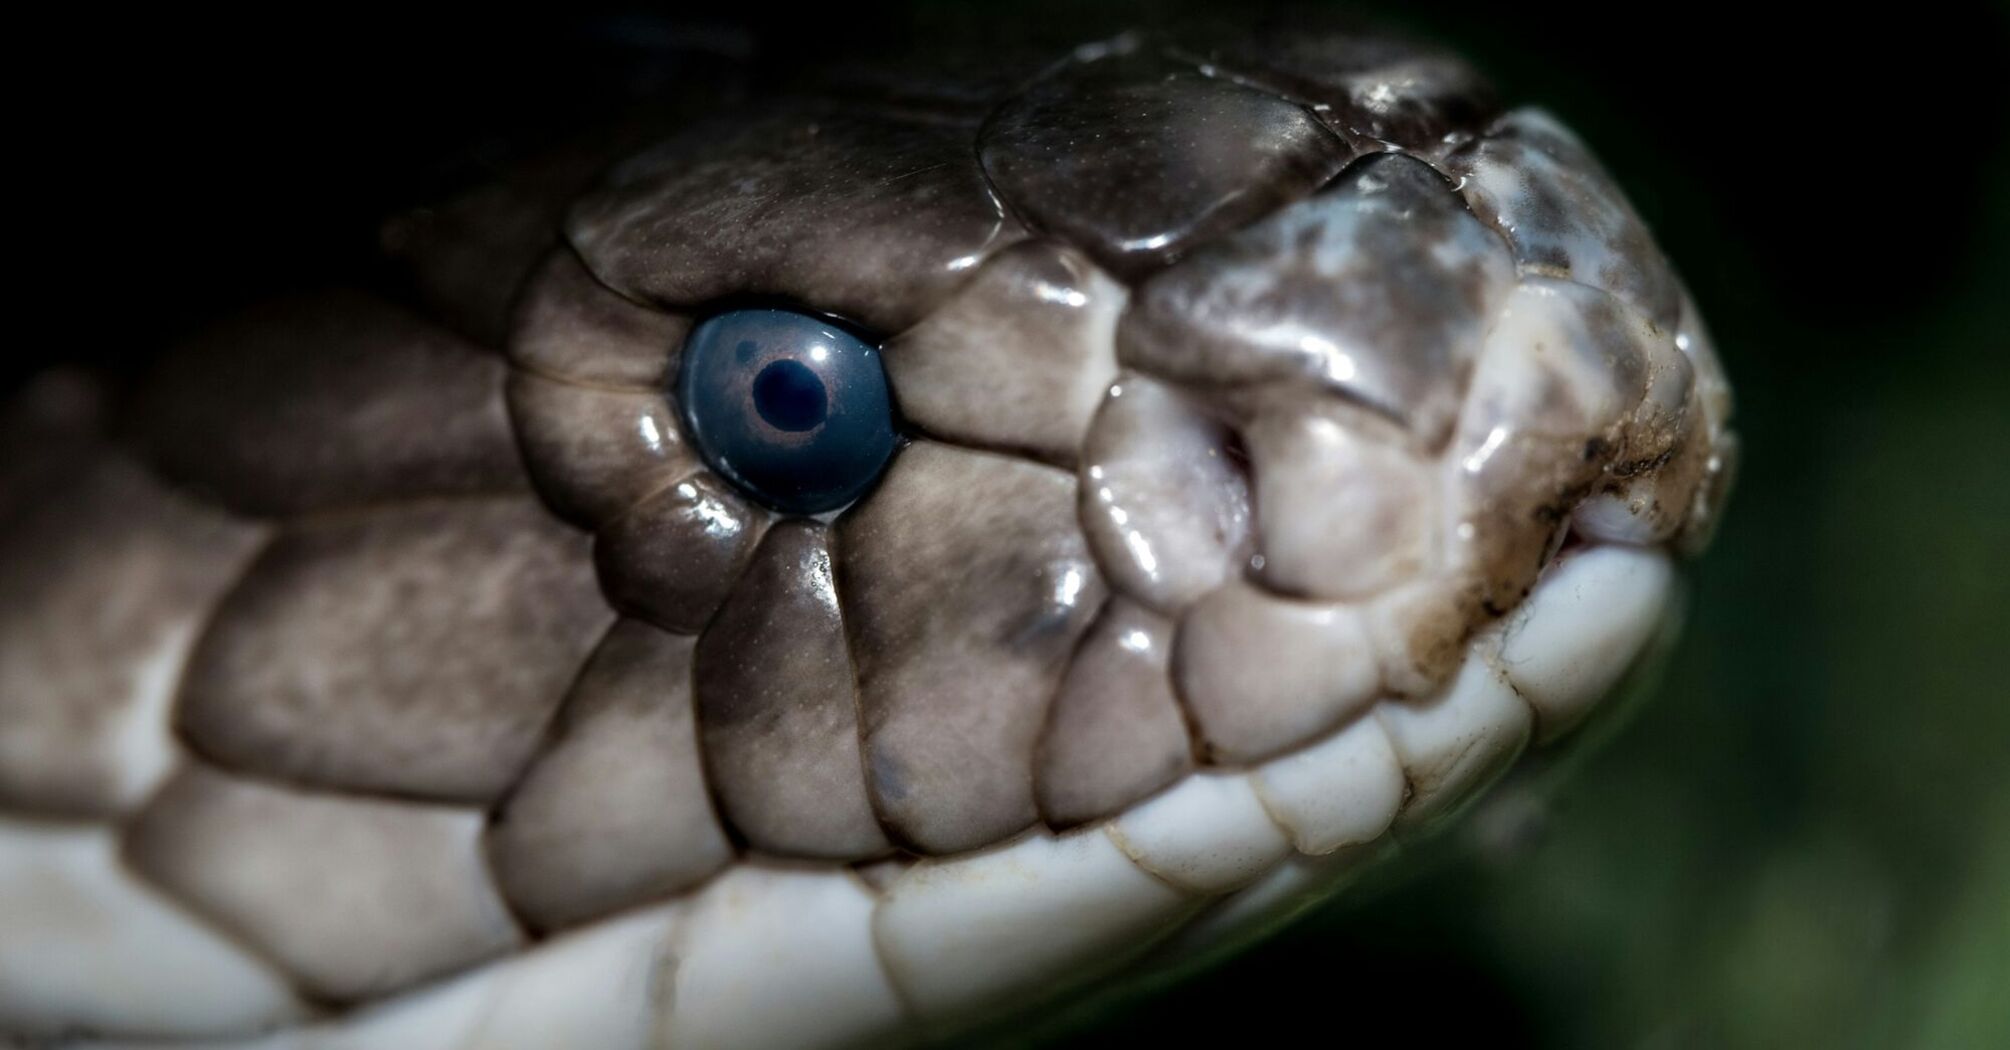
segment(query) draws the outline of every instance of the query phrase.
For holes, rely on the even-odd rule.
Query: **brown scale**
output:
[[[1032,754],[1049,702],[1079,636],[1100,606],[1106,591],[1075,522],[1075,478],[1048,466],[918,441],[899,454],[878,489],[840,522],[835,538],[837,589],[858,670],[867,780],[878,812],[897,841],[922,853],[948,853],[989,844],[1030,826],[1038,818],[1031,779]]]
[[[611,618],[593,583],[584,538],[559,524],[527,497],[500,499],[426,501],[309,518],[283,527],[220,605],[189,661],[179,697],[177,728],[196,751],[233,768],[302,784],[480,804],[494,800],[533,751],[577,665]]]
[[[859,722],[860,702],[832,565],[828,527],[794,519],[771,530],[725,606],[707,627],[698,644],[695,694],[712,783],[728,822],[756,849],[782,856],[854,858],[875,856],[891,850],[868,796]]]
[[[1095,55],[1052,72],[992,113],[978,142],[979,155],[996,191],[1036,229],[1079,246],[1105,267],[1126,278],[1162,267],[1197,246],[1310,192],[1337,172],[1353,152],[1303,108],[1274,95],[1215,77],[1155,51],[1118,45],[1108,55]]]
[[[525,485],[501,394],[505,371],[493,354],[424,319],[366,293],[336,289],[265,304],[236,316],[167,353],[115,420],[167,480],[247,514],[278,515],[436,496],[521,491]]]
[[[608,631],[571,688],[547,746],[496,812],[487,837],[488,857],[507,898],[535,929],[557,928],[676,893],[698,883],[729,861],[734,855],[714,812],[702,769],[690,683],[694,640],[633,620],[621,620]]]

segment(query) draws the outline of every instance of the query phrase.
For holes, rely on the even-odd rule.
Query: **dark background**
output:
[[[1520,1046],[2010,1047],[2010,473],[2010,20],[2000,8],[1884,3],[1857,17],[1704,1],[1685,4],[1361,6],[1459,48],[1492,74],[1508,99],[1548,105],[1599,149],[1693,286],[1736,384],[1746,455],[1740,487],[1715,549],[1695,572],[1689,631],[1657,699],[1552,799],[1518,795],[1468,826],[1514,833],[1455,835],[1399,878],[1380,879],[1177,993],[1109,1005],[1064,1043],[1234,1032],[1253,1042],[1307,1033],[1353,1043],[1384,1022],[1394,1038]],[[667,27],[694,15],[717,26],[757,11],[766,55],[866,54],[928,33],[976,34],[1000,16],[1035,35],[1068,35],[1082,16],[1154,18],[1167,4],[851,3],[809,14],[750,2],[621,14],[363,14],[352,8],[211,20],[122,16],[18,27],[15,120],[14,335],[3,361],[9,383],[48,362],[128,363],[223,309],[282,288],[369,271],[380,217],[434,197],[628,91],[673,81],[703,92],[732,86],[666,54],[691,40]]]

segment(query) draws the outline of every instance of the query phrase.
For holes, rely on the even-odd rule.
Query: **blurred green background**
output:
[[[1403,1043],[1561,1047],[2010,1047],[2010,371],[2010,21],[1999,6],[1905,3],[1854,16],[1701,0],[1679,5],[1449,3],[1423,7],[1387,2],[1363,7],[1472,56],[1513,101],[1545,104],[1583,134],[1624,184],[1694,289],[1737,388],[1745,455],[1739,487],[1714,549],[1695,568],[1689,628],[1653,701],[1553,794],[1514,793],[1417,858],[1173,993],[1110,1005],[1061,1046],[1117,1040],[1364,1043],[1360,1020],[1400,1021]],[[123,360],[238,302],[368,263],[376,220],[430,191],[413,172],[491,154],[513,124],[569,122],[568,94],[631,69],[606,47],[650,46],[650,20],[605,21],[555,4],[466,16],[404,11],[396,18],[310,5],[199,23],[180,10],[115,34],[96,24],[24,33],[76,45],[68,69],[104,90],[92,96],[53,80],[22,117],[31,143],[23,252],[61,280],[43,314],[88,320],[60,342],[32,343],[5,362],[12,376],[50,357]],[[989,34],[997,21],[1049,38],[1079,35],[1085,20],[1149,20],[1176,8],[1249,14],[1251,3],[1054,0],[872,0],[816,9],[741,1],[658,5],[656,13],[742,21],[800,51],[874,50],[938,32]],[[110,214],[117,234],[78,235],[75,216]]]

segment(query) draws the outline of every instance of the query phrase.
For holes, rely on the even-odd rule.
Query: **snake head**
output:
[[[1326,891],[1403,827],[1434,821],[1536,744],[1581,724],[1673,620],[1676,559],[1701,549],[1723,504],[1736,449],[1728,387],[1691,300],[1612,178],[1543,112],[1502,108],[1469,67],[1429,46],[1297,26],[1123,35],[1052,53],[999,49],[806,73],[803,91],[714,112],[618,162],[550,219],[508,191],[393,231],[452,298],[440,324],[362,292],[276,305],[172,352],[138,388],[118,441],[74,440],[65,401],[4,445],[43,456],[0,479],[0,807],[73,823],[0,822],[0,967],[0,1037],[96,1031],[208,1039],[292,1023],[343,1045],[842,1046],[945,1031],[1138,960],[1165,967]],[[505,355],[474,345],[509,298]],[[525,258],[488,250],[529,229]],[[37,484],[65,494],[16,513]]]
[[[716,762],[727,817],[766,850],[854,853],[892,841],[921,853],[956,852],[1003,840],[1038,822],[1064,828],[1115,815],[1199,767],[1249,767],[1336,732],[1377,705],[1438,696],[1567,547],[1696,548],[1722,500],[1731,448],[1727,387],[1691,304],[1636,213],[1577,139],[1541,111],[1500,111],[1472,70],[1436,50],[1350,36],[1147,37],[1133,33],[993,77],[990,92],[842,79],[832,94],[723,115],[623,163],[570,213],[568,243],[530,287],[516,334],[513,406],[533,473],[557,508],[599,531],[602,579],[619,604],[672,630],[699,631],[700,718],[741,760]],[[762,491],[722,480],[720,453],[691,438],[665,393],[753,419],[752,366],[732,393],[675,382],[692,323],[720,324],[750,302],[807,320],[842,319],[879,348],[901,442],[858,501],[815,522],[785,519]],[[1570,727],[1596,697],[1528,695],[1546,736]],[[773,700],[815,693],[827,718],[795,729]],[[798,667],[774,655],[814,634],[821,656]],[[804,768],[867,771],[780,789]],[[834,725],[848,753],[830,761]]]

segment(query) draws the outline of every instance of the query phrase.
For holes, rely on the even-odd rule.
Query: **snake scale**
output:
[[[855,1046],[929,1040],[1183,959],[1305,907],[1583,720],[1673,621],[1680,559],[1701,550],[1725,496],[1735,451],[1728,384],[1690,299],[1623,195],[1577,138],[1540,110],[1502,108],[1474,71],[1441,50],[1363,31],[1296,26],[1123,34],[1055,52],[848,66],[656,136],[544,211],[488,189],[388,239],[415,278],[408,296],[339,288],[261,306],[177,347],[116,392],[61,370],[30,383],[6,416],[0,488],[0,1034],[34,1045],[370,1048]]]

